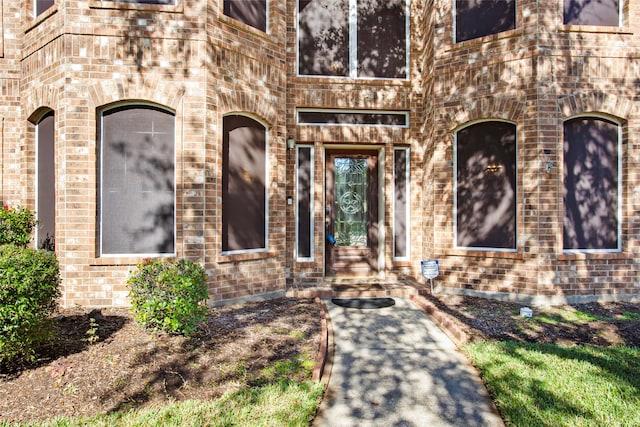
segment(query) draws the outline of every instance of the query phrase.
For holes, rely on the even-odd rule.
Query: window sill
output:
[[[268,41],[274,43],[278,42],[277,41],[274,36],[269,33],[268,30],[265,32],[250,25],[243,23],[243,22],[225,15],[221,14],[218,21],[233,28],[244,33],[250,34]]]
[[[488,43],[499,41],[505,39],[519,37],[523,35],[522,29],[517,28],[515,29],[509,30],[494,34],[484,36],[472,39],[459,42],[453,41],[451,47],[444,51],[450,52],[460,50],[473,48],[475,46],[480,46],[484,45]]]
[[[164,259],[162,258],[171,259],[177,256],[174,254],[167,254],[169,255],[143,256],[125,256],[121,257],[115,256],[111,257],[107,256],[94,258],[90,263],[91,266],[134,266],[139,264],[149,259]]]
[[[261,251],[259,252],[236,253],[230,254],[223,254],[217,257],[217,263],[222,264],[227,263],[260,260],[275,257],[276,253],[268,251]]]
[[[178,0],[176,5],[145,4],[129,3],[111,1],[89,0],[89,7],[96,9],[106,9],[129,10],[138,10],[162,12],[182,13],[184,8],[183,5],[183,0]]]
[[[25,34],[29,32],[46,20],[58,12],[58,8],[57,4],[54,4],[54,5],[36,17],[35,18],[32,24],[25,29]]]
[[[491,258],[512,259],[516,259],[520,260],[523,259],[523,252],[522,248],[518,248],[517,251],[506,251],[478,250],[469,249],[465,250],[461,249],[456,249],[450,250],[445,253],[446,256],[475,257],[482,258]]]
[[[630,255],[623,252],[600,252],[596,253],[590,252],[565,252],[558,257],[559,262],[560,261],[587,260],[600,260],[623,259],[627,259]]]
[[[404,86],[409,87],[411,82],[409,78],[356,78],[345,76],[306,75],[302,75],[296,74],[294,78],[295,81],[300,83],[315,84],[320,84],[327,83],[334,84],[338,83],[341,84],[366,85],[393,86]]]
[[[609,26],[602,26],[580,25],[568,25],[560,24],[558,28],[558,32],[564,32],[568,33],[571,32],[594,33],[616,34],[627,35],[632,35],[633,33],[629,26],[621,26],[617,27]]]

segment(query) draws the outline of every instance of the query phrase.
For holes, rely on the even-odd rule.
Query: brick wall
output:
[[[435,40],[436,47],[433,97],[437,103],[433,156],[434,170],[432,177],[443,198],[436,201],[433,256],[443,260],[441,285],[451,290],[499,296],[494,293],[509,293],[511,297],[547,296],[554,301],[588,299],[600,297],[637,298],[640,288],[635,272],[638,268],[637,168],[638,74],[638,25],[634,19],[639,9],[639,2],[624,2],[624,26],[620,28],[573,26],[562,25],[562,1],[518,1],[516,30],[453,45],[451,2],[437,0],[434,13],[439,16]],[[472,120],[503,119],[517,124],[518,174],[517,253],[508,253],[453,250],[453,180],[455,169],[453,158],[453,132]],[[579,114],[597,114],[614,118],[622,124],[623,138],[622,252],[613,254],[564,254],[562,248],[563,197],[562,186],[562,129],[564,120]],[[549,174],[543,170],[549,160],[553,166]]]
[[[222,0],[181,0],[177,6],[140,5],[92,0],[66,0],[34,19],[30,2],[0,0],[4,40],[0,67],[2,136],[0,201],[35,208],[35,124],[43,111],[50,109],[56,114],[56,250],[63,276],[63,305],[127,305],[126,277],[141,259],[98,257],[97,178],[97,122],[101,108],[121,102],[139,101],[157,104],[175,112],[176,128],[177,226],[176,255],[201,262],[209,273],[211,300],[216,301],[284,290],[288,282],[322,282],[324,274],[324,148],[333,146],[376,147],[385,155],[383,193],[392,195],[393,147],[410,147],[411,261],[393,261],[392,197],[383,197],[385,281],[420,280],[419,260],[431,258],[440,259],[441,275],[436,282],[443,289],[494,296],[594,297],[601,295],[628,297],[640,294],[640,282],[635,273],[640,265],[640,169],[638,60],[640,1],[624,2],[622,29],[562,26],[561,0],[518,0],[516,30],[453,44],[453,0],[411,1],[410,79],[406,80],[369,80],[296,76],[296,0],[270,1],[268,35],[222,15]],[[620,121],[623,131],[622,253],[569,255],[562,252],[562,122],[571,116],[595,112]],[[454,133],[463,126],[484,119],[508,120],[517,126],[517,252],[454,250]],[[221,252],[222,122],[225,114],[249,114],[268,128],[269,236],[267,252],[227,255]],[[301,263],[295,260],[295,211],[286,198],[295,196],[295,154],[284,146],[288,136],[315,148],[314,261]],[[410,111],[409,129],[304,126],[296,124],[295,108],[326,108]],[[543,170],[547,160],[554,165],[549,174]]]

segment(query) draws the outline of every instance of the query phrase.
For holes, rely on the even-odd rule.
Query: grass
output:
[[[482,342],[468,345],[466,348],[474,363],[479,369],[495,402],[508,426],[639,426],[640,420],[640,348],[621,346],[604,347],[582,346],[567,347],[549,344],[538,344],[507,342],[494,343]]]
[[[540,313],[535,315],[532,319],[535,321],[556,325],[563,324],[575,324],[580,325],[595,321],[631,321],[640,320],[640,314],[631,312],[623,312],[612,318],[597,316],[577,310],[561,310],[552,314]]]
[[[0,422],[0,427],[32,426],[45,427],[77,427],[90,425],[98,427],[125,426],[149,427],[154,426],[275,426],[307,426],[313,417],[322,397],[323,388],[321,383],[309,381],[300,383],[283,381],[259,387],[253,387],[228,394],[217,400],[204,402],[196,401],[187,401],[163,406],[125,412],[118,412],[86,418],[61,418],[40,423],[16,424]]]

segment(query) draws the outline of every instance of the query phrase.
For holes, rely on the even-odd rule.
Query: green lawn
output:
[[[621,346],[604,347],[582,346],[569,347],[547,344],[530,344],[511,342],[489,343],[489,342],[469,344],[466,349],[483,377],[495,402],[508,426],[608,426],[640,426],[640,348]]]
[[[42,423],[16,424],[0,423],[0,427],[19,426],[63,427],[90,426],[95,427],[130,426],[264,426],[274,427],[291,426],[308,426],[314,415],[322,396],[322,383],[309,381],[303,383],[281,382],[239,391],[210,402],[187,401],[155,408],[125,412],[120,412],[88,418],[58,419]]]

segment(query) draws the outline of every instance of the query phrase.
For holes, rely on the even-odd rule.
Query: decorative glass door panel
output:
[[[334,235],[337,246],[367,246],[367,177],[368,173],[367,160],[360,158],[354,158],[336,157],[334,161],[334,210],[335,214],[334,223]]]
[[[326,275],[331,276],[341,275],[364,276],[377,273],[378,267],[377,259],[378,249],[378,186],[377,151],[358,151],[336,150],[327,152],[326,161],[326,231],[327,235],[325,256],[326,260]]]

